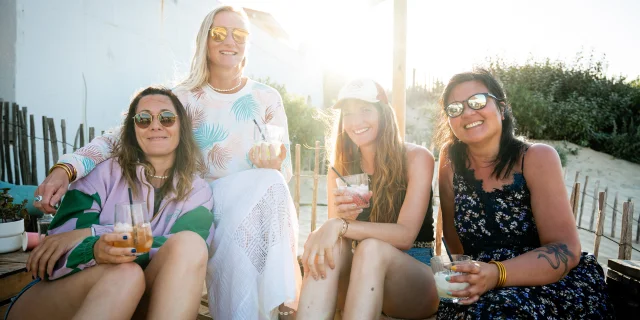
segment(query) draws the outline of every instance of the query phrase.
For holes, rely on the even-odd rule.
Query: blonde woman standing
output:
[[[173,90],[185,107],[193,123],[194,135],[209,168],[207,179],[213,189],[215,234],[211,245],[206,278],[210,310],[215,319],[267,319],[291,317],[297,306],[301,277],[296,260],[298,225],[294,207],[287,185],[291,172],[287,119],[281,97],[275,89],[243,76],[243,71],[247,61],[247,48],[251,37],[248,18],[243,10],[224,5],[212,11],[204,18],[196,39],[196,51],[192,60],[190,76]],[[61,161],[77,172],[77,177],[82,178],[97,164],[112,156],[111,141],[115,136],[104,135],[74,153],[62,157]],[[58,202],[67,189],[69,180],[63,169],[55,169],[38,188],[35,195],[43,197],[37,204],[43,211],[54,212],[52,205]],[[281,128],[284,133],[284,140],[278,157],[274,148],[253,147],[256,127],[266,130],[267,125]]]

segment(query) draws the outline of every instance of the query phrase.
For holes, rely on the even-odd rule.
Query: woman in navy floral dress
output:
[[[614,314],[607,293],[602,269],[593,255],[583,254],[563,181],[559,156],[552,147],[542,144],[529,145],[515,138],[513,117],[501,84],[487,71],[480,70],[455,75],[444,90],[441,101],[444,113],[440,123],[439,141],[442,145],[439,178],[444,235],[452,253],[462,253],[472,256],[476,263],[457,267],[457,271],[468,273],[449,277],[448,282],[469,282],[467,289],[451,292],[453,296],[466,297],[458,304],[441,302],[437,319],[614,319]],[[500,265],[506,272],[506,279],[500,281]]]

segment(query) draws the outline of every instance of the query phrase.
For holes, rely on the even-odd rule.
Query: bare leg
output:
[[[206,243],[199,235],[190,231],[183,231],[171,236],[162,246],[155,255],[145,270],[146,290],[144,299],[136,312],[136,318],[145,316],[149,319],[193,319],[197,317],[206,270],[208,256]]]
[[[335,269],[326,268],[326,279],[315,280],[306,273],[303,279],[300,301],[297,313],[297,319],[305,320],[308,319],[333,319],[336,309],[336,303],[340,308],[344,305],[349,279],[349,274],[351,267],[352,254],[351,251],[351,241],[344,238],[340,254],[340,240],[334,248],[333,251],[335,258]]]
[[[439,302],[431,269],[426,265],[387,243],[376,239],[366,239],[359,244],[354,255],[344,315],[344,319],[378,319],[382,311],[391,316],[402,318],[427,318],[436,312]]]
[[[136,264],[130,262],[123,264],[108,264],[98,265],[61,279],[53,281],[42,281],[26,291],[17,301],[11,309],[8,319],[110,319],[129,319],[133,314],[144,291],[145,286],[143,270]]]

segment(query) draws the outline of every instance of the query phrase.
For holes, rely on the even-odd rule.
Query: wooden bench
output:
[[[29,254],[21,251],[17,251],[12,253],[0,254],[0,317],[4,318],[4,315],[10,303],[12,298],[16,296],[26,285],[32,281],[31,275],[26,272],[26,262]]]

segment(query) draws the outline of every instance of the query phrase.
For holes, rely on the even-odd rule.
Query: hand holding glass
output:
[[[456,254],[452,254],[453,261],[449,261],[448,256],[436,256],[431,258],[431,267],[434,275],[437,291],[441,301],[457,303],[461,300],[466,299],[466,297],[457,297],[449,295],[447,292],[462,290],[469,286],[469,283],[451,283],[447,281],[447,277],[466,274],[467,273],[456,272],[451,270],[452,266],[461,264],[472,263],[471,257],[467,255]]]
[[[153,240],[152,232],[147,213],[145,202],[140,202],[131,204],[127,203],[117,204],[116,207],[115,216],[114,233],[131,233],[131,238],[122,241],[114,242],[114,247],[126,248],[130,247],[136,249],[136,254],[140,254],[149,252],[152,246]]]
[[[360,174],[345,176],[343,177],[345,181],[340,178],[336,178],[336,182],[338,187],[338,191],[342,193],[343,195],[352,197],[354,203],[357,209],[366,208],[370,208],[370,199],[372,195],[369,191],[369,180],[368,175],[363,173],[364,174]]]

